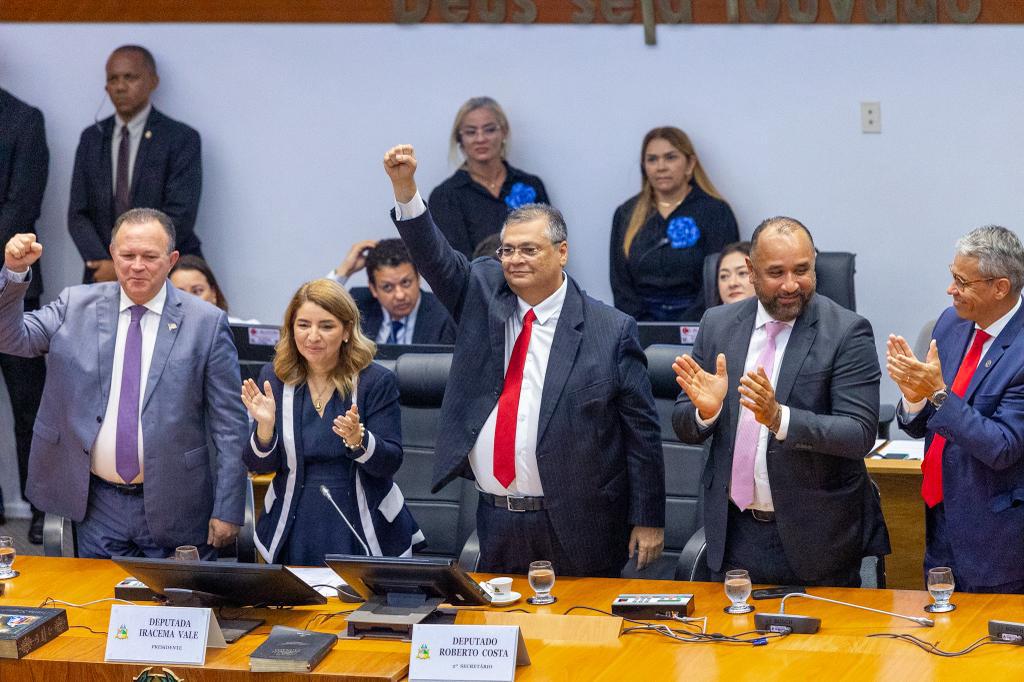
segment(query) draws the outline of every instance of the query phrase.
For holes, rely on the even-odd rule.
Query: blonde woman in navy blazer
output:
[[[392,478],[403,458],[397,384],[393,373],[372,362],[376,346],[360,332],[358,311],[350,295],[337,283],[323,278],[304,284],[294,295],[286,311],[274,362],[263,368],[258,384],[249,379],[242,386],[242,399],[252,419],[251,436],[242,456],[252,472],[277,474],[265,500],[266,510],[257,523],[257,547],[267,562],[318,566],[326,553],[407,556],[425,540]]]

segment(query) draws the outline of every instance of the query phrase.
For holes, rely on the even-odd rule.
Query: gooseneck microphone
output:
[[[354,528],[340,508],[335,502],[328,488],[322,483],[319,488],[321,493],[330,503],[347,526],[353,535],[363,548],[366,555],[371,557],[371,552]]]
[[[909,620],[923,626],[934,627],[934,620],[927,618],[904,615],[873,608],[823,597],[804,593],[790,593],[783,597],[780,604],[779,613],[785,614],[785,601],[791,597],[803,598],[821,601],[877,613],[890,616]]]

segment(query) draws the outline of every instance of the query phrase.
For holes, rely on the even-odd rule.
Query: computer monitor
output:
[[[353,590],[366,599],[366,603],[348,616],[348,635],[354,637],[382,637],[408,639],[415,623],[438,621],[437,607],[443,603],[459,606],[491,604],[490,594],[463,570],[454,559],[439,557],[381,557],[328,554],[324,560]]]
[[[396,360],[400,356],[407,353],[453,353],[454,345],[432,344],[378,344],[375,359],[380,360]]]
[[[645,322],[638,322],[638,334],[641,346],[645,349],[654,344],[693,345],[699,326],[699,322]]]
[[[113,557],[113,561],[156,593],[166,598],[169,604],[183,606],[251,606],[255,607],[278,606],[317,605],[327,603],[327,599],[284,566],[273,564],[251,564],[209,561],[181,561],[173,559]]]

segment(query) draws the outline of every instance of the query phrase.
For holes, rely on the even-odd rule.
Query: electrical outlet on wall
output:
[[[861,102],[861,124],[863,133],[881,133],[881,119],[880,102]]]

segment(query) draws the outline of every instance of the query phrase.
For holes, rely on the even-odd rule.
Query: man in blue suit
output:
[[[389,149],[383,160],[397,199],[395,223],[418,268],[460,327],[442,410],[433,485],[435,492],[458,476],[474,478],[481,494],[477,511],[481,571],[525,574],[533,560],[551,560],[557,574],[617,576],[631,554],[641,568],[659,558],[663,543],[665,492],[660,430],[635,320],[587,296],[563,270],[568,258],[566,227],[558,210],[534,203],[511,212],[503,226],[501,262],[489,258],[472,261],[453,249],[436,227],[413,180],[417,162],[411,145]]]
[[[28,499],[39,508],[76,521],[79,556],[167,556],[180,544],[198,545],[205,559],[233,540],[243,519],[245,471],[240,458],[249,427],[239,398],[240,380],[238,361],[225,313],[195,297],[182,294],[167,282],[167,274],[176,260],[173,225],[167,215],[152,209],[132,209],[121,216],[114,228],[110,251],[119,281],[70,287],[37,312],[22,312],[22,299],[30,283],[29,269],[43,251],[33,234],[16,234],[5,247],[5,266],[0,273],[0,351],[26,357],[48,355],[48,371],[42,401],[34,429],[27,489]]]
[[[344,286],[350,276],[366,268],[369,287],[355,287],[349,290],[359,309],[362,333],[379,344],[455,344],[456,324],[435,295],[420,288],[420,277],[401,238],[400,239],[366,240],[355,243],[341,264],[328,276]]]
[[[925,360],[917,360],[903,336],[888,337],[887,372],[903,393],[898,423],[909,435],[926,438],[922,491],[926,507],[926,537],[925,570],[943,565],[952,569],[958,591],[993,593],[1024,593],[1024,332],[1024,312],[1021,305],[1021,291],[1024,286],[1024,248],[1015,233],[1003,227],[991,226],[975,229],[959,240],[950,270],[953,280],[947,291],[954,303],[938,319]]]
[[[150,103],[150,96],[159,84],[155,61],[147,48],[126,44],[111,54],[106,66],[106,91],[116,110],[115,115],[89,126],[82,132],[75,159],[68,213],[68,229],[86,265],[84,282],[116,280],[114,265],[107,252],[115,219],[132,207],[154,207],[170,216],[177,230],[175,249],[181,253],[201,256],[200,241],[194,231],[201,188],[200,136],[195,130],[160,113]]]

